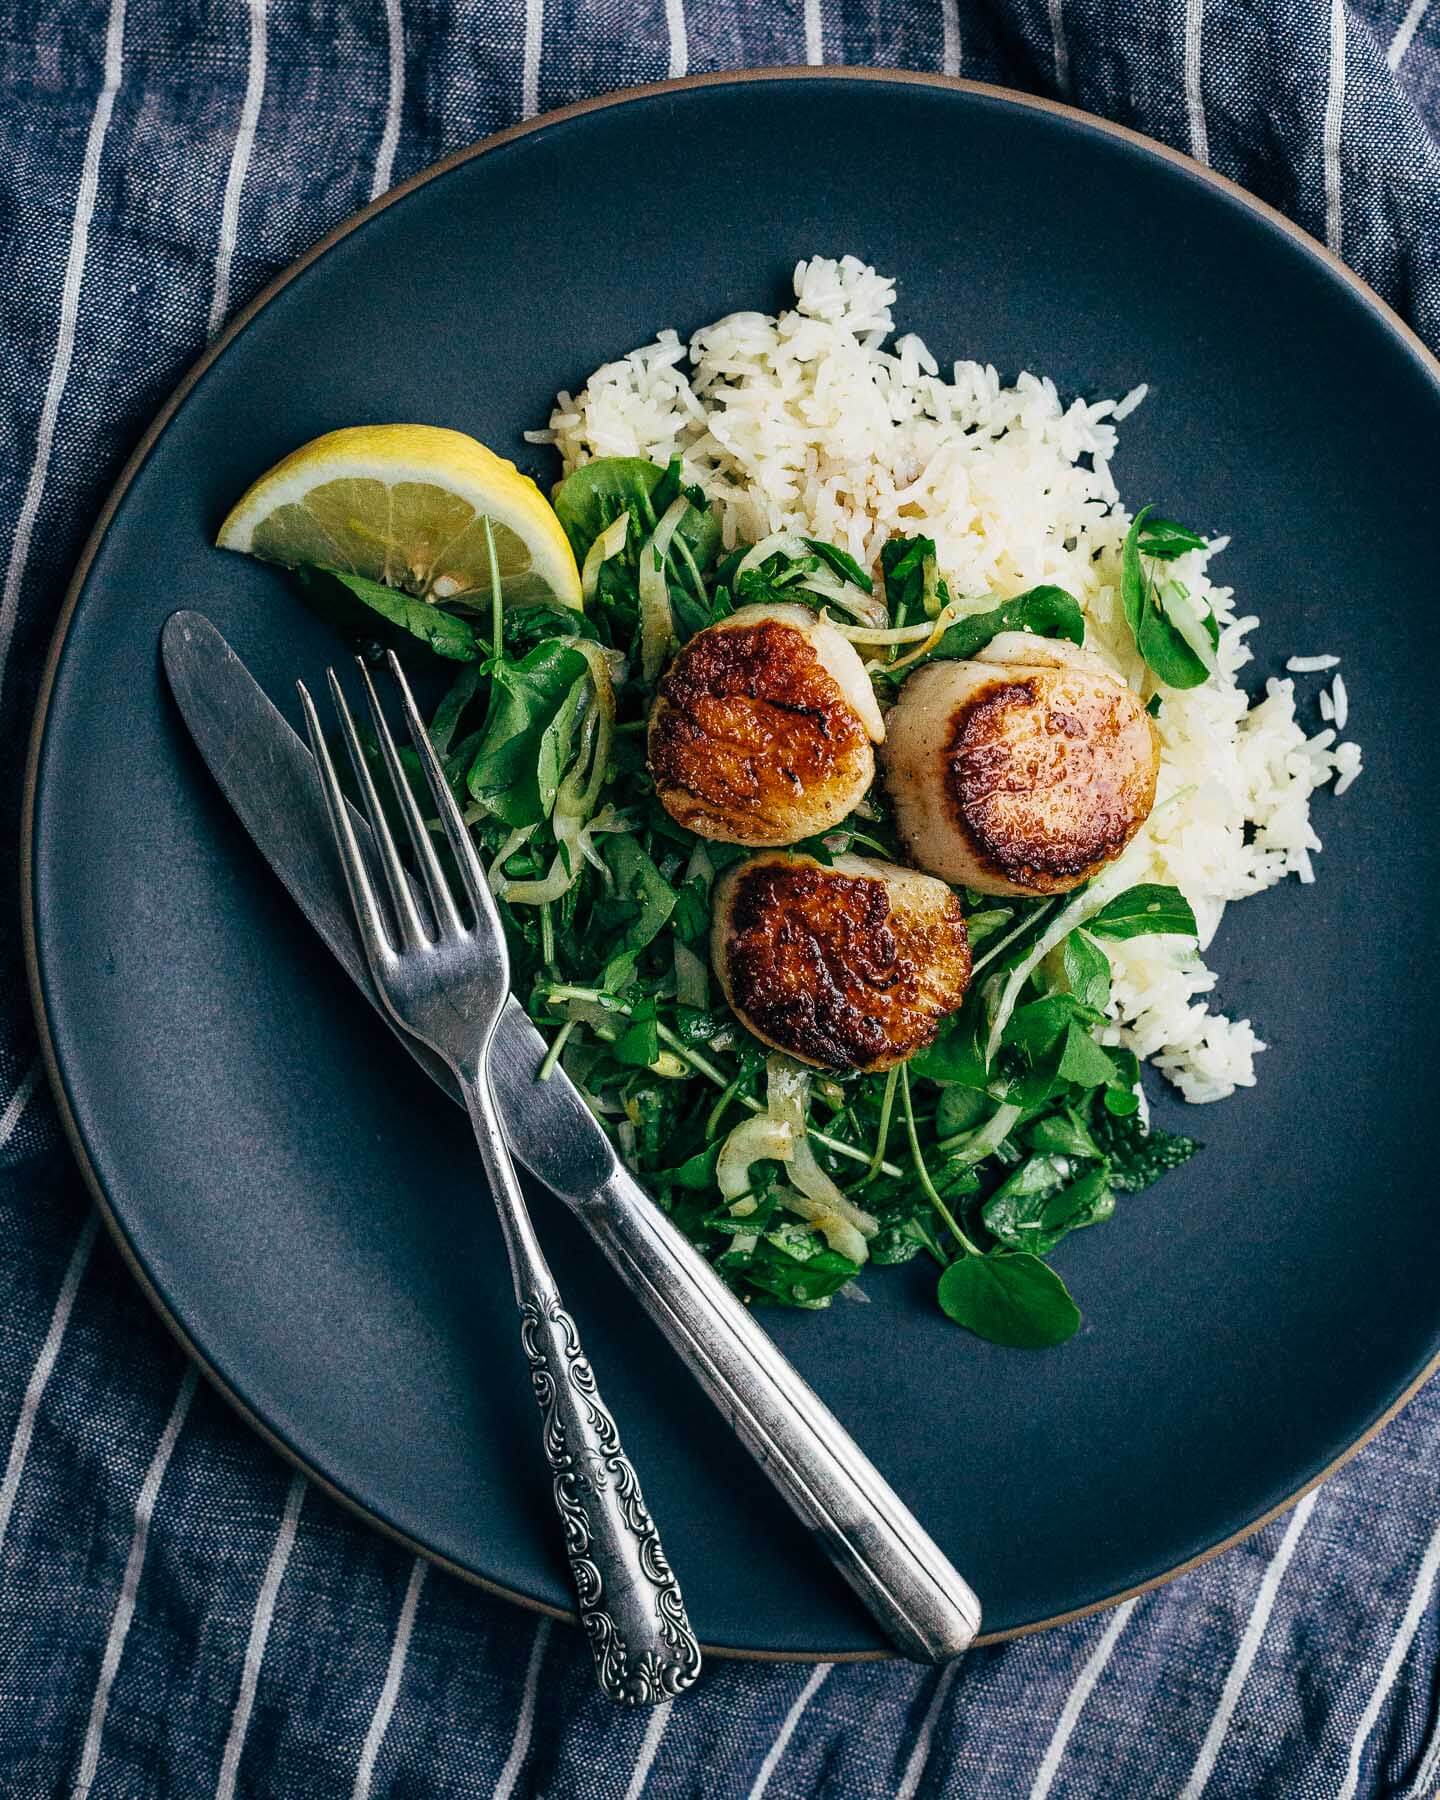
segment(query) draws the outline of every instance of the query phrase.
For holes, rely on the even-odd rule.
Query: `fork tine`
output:
[[[478,922],[484,917],[495,929],[501,928],[492,893],[468,829],[419,712],[397,656],[392,649],[387,655],[387,660],[398,687],[410,734],[436,803],[438,813]]]
[[[364,756],[349,706],[334,670],[329,668],[327,677],[346,747],[361,795],[363,807],[377,845],[387,885],[399,925],[402,944],[408,949],[423,948],[428,942],[428,938],[381,803],[373,777]]]
[[[373,969],[389,961],[395,954],[366,863],[310,693],[302,680],[296,683],[306,727],[361,937]]]
[[[422,868],[439,934],[457,935],[463,928],[448,881],[440,864],[430,832],[426,825],[405,772],[369,672],[361,659],[356,657],[385,766],[388,771],[416,858]]]

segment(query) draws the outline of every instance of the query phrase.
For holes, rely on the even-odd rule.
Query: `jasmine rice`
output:
[[[639,456],[664,465],[674,455],[717,506],[726,547],[789,530],[838,543],[869,568],[894,534],[930,536],[951,591],[987,605],[1047,582],[1068,589],[1086,613],[1086,643],[1147,699],[1157,693],[1161,764],[1155,808],[1121,861],[1128,881],[1175,884],[1191,903],[1200,929],[1199,948],[1178,937],[1143,936],[1107,945],[1114,973],[1111,1037],[1155,1064],[1191,1102],[1215,1101],[1255,1082],[1255,1055],[1265,1047],[1250,1022],[1217,1010],[1214,973],[1203,960],[1227,905],[1293,876],[1310,883],[1321,844],[1311,819],[1310,796],[1333,780],[1342,793],[1361,771],[1359,746],[1342,739],[1350,702],[1338,676],[1327,696],[1330,724],[1311,736],[1298,719],[1295,680],[1271,678],[1253,699],[1237,678],[1252,657],[1247,641],[1259,623],[1209,571],[1228,540],[1219,536],[1170,565],[1202,613],[1210,608],[1220,629],[1215,677],[1183,692],[1159,686],[1139,657],[1120,604],[1121,551],[1131,519],[1110,475],[1120,422],[1146,397],[1141,385],[1119,400],[1062,402],[1053,381],[1025,372],[1007,386],[992,365],[959,361],[944,371],[918,335],[894,335],[895,282],[852,257],[802,260],[794,271],[795,305],[777,316],[740,311],[701,329],[685,344],[672,329],[593,373],[578,396],[559,395],[547,431],[531,437],[557,445],[567,471],[596,456]],[[1292,656],[1288,676],[1334,669],[1335,656]]]

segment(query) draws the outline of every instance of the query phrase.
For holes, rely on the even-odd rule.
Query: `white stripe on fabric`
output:
[[[673,1700],[667,1700],[651,1709],[640,1751],[623,1800],[640,1800],[667,1726],[673,1705]]]
[[[821,0],[804,0],[803,18],[806,60],[807,64],[817,66],[823,63],[823,23],[821,9]]]
[[[942,0],[942,72],[949,75],[957,75],[961,72],[962,56],[962,45],[959,16],[958,0]]]
[[[1280,1544],[1262,1578],[1252,1611],[1231,1667],[1216,1710],[1180,1800],[1197,1800],[1212,1774],[1239,1699],[1269,1621],[1284,1573],[1317,1502],[1317,1489],[1305,1497],[1293,1512]]]
[[[387,190],[391,184],[400,128],[405,86],[405,51],[402,0],[385,0],[388,49],[388,79],[386,115],[370,190],[370,198],[374,200]]]
[[[0,1115],[0,1148],[7,1144],[14,1133],[33,1095],[41,1070],[41,1062],[37,1057]]]
[[[543,41],[544,0],[526,0],[524,45],[523,50],[521,103],[523,117],[529,119],[539,112],[539,82]]]
[[[239,1691],[222,1755],[215,1800],[232,1800],[277,1599],[293,1546],[307,1486],[306,1478],[298,1473],[291,1479],[278,1530],[257,1596],[242,1669]]]
[[[1191,153],[1194,159],[1209,164],[1208,131],[1204,107],[1202,47],[1205,0],[1186,0],[1184,55],[1184,80]]]
[[[1329,81],[1323,128],[1323,150],[1326,244],[1335,254],[1340,255],[1343,225],[1341,197],[1341,148],[1346,72],[1346,15],[1345,0],[1331,0]]]
[[[687,73],[689,60],[687,27],[683,0],[665,0],[665,12],[669,42],[669,55],[668,74],[671,79],[680,78]]]
[[[1336,1800],[1353,1800],[1358,1791],[1361,1762],[1366,1744],[1387,1698],[1400,1672],[1429,1602],[1440,1566],[1440,1527],[1436,1528],[1424,1553],[1409,1602],[1381,1669],[1379,1678],[1361,1717],[1349,1753],[1346,1776]]]
[[[1070,83],[1069,56],[1063,17],[1063,0],[1048,0],[1049,21],[1052,35],[1055,80],[1058,91],[1062,94],[1068,94]]]
[[[390,1723],[402,1679],[420,1593],[428,1568],[423,1558],[417,1556],[414,1561],[396,1626],[381,1692],[364,1741],[352,1793],[352,1800],[368,1800],[375,1764]]]
[[[750,1791],[749,1800],[761,1800],[775,1771],[778,1766],[806,1708],[833,1668],[833,1664],[826,1662],[817,1665],[783,1720],[778,1734],[762,1762],[755,1783]]]
[[[56,1363],[73,1305],[96,1240],[99,1223],[98,1214],[92,1209],[78,1238],[65,1273],[46,1334],[23,1397],[0,1487],[0,1548],[4,1544],[13,1507],[22,1478],[38,1412],[47,1385]]]
[[[940,1714],[959,1666],[958,1661],[953,1661],[942,1668],[902,1776],[895,1800],[912,1800],[917,1791],[927,1763]]]
[[[195,1393],[198,1370],[192,1363],[186,1370],[174,1404],[140,1488],[131,1545],[103,1654],[71,1800],[85,1800],[94,1782],[111,1691],[133,1617],[153,1513],[165,1473]]]
[[[536,1630],[525,1678],[511,1747],[494,1789],[493,1800],[510,1800],[529,1749],[538,1695],[539,1676],[552,1621],[547,1617],[541,1619]]]
[[[1398,69],[1410,47],[1429,7],[1430,0],[1411,0],[1411,3],[1394,35],[1386,55],[1387,66],[1392,72]]]
[[[62,286],[56,346],[38,423],[35,453],[16,524],[0,606],[0,684],[8,658],[33,531],[45,487],[60,405],[64,394],[73,353],[89,232],[97,194],[101,158],[123,72],[123,36],[126,0],[111,0],[106,33],[102,86],[88,130]]]
[[[1437,1779],[1440,1775],[1440,1728],[1437,1729],[1426,1750],[1416,1779],[1403,1800],[1431,1800]]]
[[[213,290],[207,330],[213,337],[228,313],[232,260],[237,241],[240,200],[255,141],[266,78],[267,30],[267,0],[248,0],[250,28],[246,85],[223,197]]]
[[[1110,1658],[1116,1642],[1128,1623],[1139,1601],[1131,1599],[1116,1609],[1068,1695],[1030,1791],[1030,1800],[1045,1800],[1060,1766],[1077,1722]]]

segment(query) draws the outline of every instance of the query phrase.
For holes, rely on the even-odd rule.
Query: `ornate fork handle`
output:
[[[679,1590],[612,1417],[600,1397],[575,1324],[552,1287],[527,1294],[520,1302],[521,1336],[543,1418],[543,1447],[552,1471],[555,1503],[561,1519],[582,1625],[590,1642],[601,1686],[610,1697],[628,1704],[651,1704],[675,1696],[694,1682],[702,1659]]]
[[[631,1705],[655,1704],[685,1691],[697,1678],[702,1659],[680,1593],[613,1418],[600,1396],[573,1317],[566,1311],[531,1224],[503,1140],[486,1078],[458,1073],[500,1216],[520,1311],[521,1337],[543,1419],[543,1446],[549,1464],[582,1626],[589,1640],[601,1688],[612,1700]]]

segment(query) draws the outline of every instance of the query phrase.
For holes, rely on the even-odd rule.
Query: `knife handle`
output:
[[[916,1661],[941,1662],[964,1653],[979,1630],[981,1611],[977,1596],[844,1428],[742,1304],[632,1178],[623,1170],[610,1178],[580,1210],[598,1244],[765,1472],[902,1654]]]

